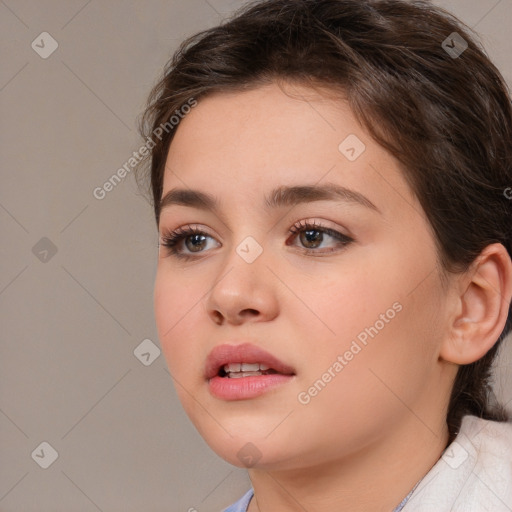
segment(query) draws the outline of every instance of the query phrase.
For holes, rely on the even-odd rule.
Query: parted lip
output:
[[[205,369],[205,378],[210,379],[218,375],[221,368],[225,365],[232,363],[262,363],[279,373],[287,375],[295,375],[294,369],[281,361],[276,357],[259,347],[250,343],[233,344],[229,343],[225,343],[217,346],[210,352],[206,360]]]

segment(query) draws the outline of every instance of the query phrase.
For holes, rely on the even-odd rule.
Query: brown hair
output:
[[[152,91],[141,124],[142,136],[152,139],[156,130],[192,98],[198,100],[214,92],[241,90],[279,81],[327,87],[342,94],[359,120],[377,142],[395,156],[402,165],[405,178],[418,198],[434,230],[441,266],[445,272],[465,271],[487,245],[499,241],[512,256],[511,222],[512,203],[504,192],[512,183],[512,112],[508,89],[499,72],[470,34],[470,30],[452,15],[424,0],[265,0],[250,3],[219,26],[204,31],[186,40],[165,67],[163,77]],[[498,421],[509,419],[503,407],[489,404],[491,364],[501,342],[512,326],[512,316],[510,308],[506,326],[493,348],[477,362],[459,367],[446,414],[451,442],[457,433],[463,416],[469,414]],[[165,162],[175,129],[170,129],[158,139],[150,155],[150,182],[156,220],[158,225]],[[449,54],[449,48],[465,48],[454,41],[454,31],[469,45],[460,55]]]

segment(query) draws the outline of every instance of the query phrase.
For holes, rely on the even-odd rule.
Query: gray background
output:
[[[2,57],[0,77],[2,171],[0,193],[1,263],[0,286],[0,508],[1,512],[113,511],[218,511],[235,500],[250,487],[245,471],[230,466],[211,452],[180,408],[163,356],[155,357],[154,347],[147,367],[133,353],[145,338],[158,345],[152,307],[152,294],[157,252],[157,235],[150,206],[137,189],[132,173],[100,201],[92,193],[117,171],[141,144],[134,126],[152,84],[177,44],[186,36],[215,24],[242,2],[223,0],[105,0],[6,0],[0,2],[0,30]],[[438,1],[478,30],[489,53],[510,84],[512,80],[512,0]],[[498,364],[496,394],[511,406],[512,395],[511,339]],[[30,46],[34,40],[47,51],[50,47],[49,38],[40,44],[40,34],[47,31],[58,43],[58,49],[45,60]],[[39,466],[51,459],[51,451],[40,443],[47,442],[58,452],[58,458],[47,470]]]

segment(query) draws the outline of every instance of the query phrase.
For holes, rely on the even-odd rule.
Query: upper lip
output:
[[[295,374],[294,369],[263,349],[250,343],[234,344],[226,344],[215,346],[206,359],[205,372],[205,378],[209,379],[217,375],[223,366],[232,363],[263,363],[278,372],[284,374]]]

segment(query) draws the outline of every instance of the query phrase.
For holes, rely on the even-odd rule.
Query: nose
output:
[[[204,302],[208,315],[218,325],[228,324],[233,325],[239,325],[250,322],[257,322],[270,321],[278,315],[278,302],[275,288],[278,284],[273,273],[268,268],[268,262],[263,253],[255,260],[249,263],[234,248],[231,255],[221,267],[214,284],[208,293]]]

